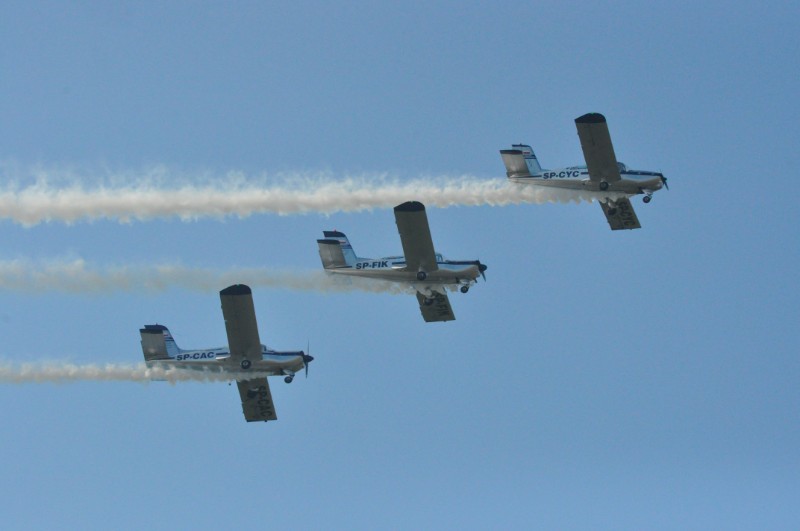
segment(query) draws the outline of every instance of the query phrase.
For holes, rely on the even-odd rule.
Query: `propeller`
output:
[[[667,182],[667,178],[662,175],[661,178],[661,180],[664,186],[668,191],[669,189],[669,187]]]
[[[486,277],[485,272],[487,268],[487,266],[486,265],[481,263],[479,259],[475,262],[479,269],[481,275],[484,280],[485,281],[486,281]]]
[[[310,355],[310,341],[307,345],[307,351],[306,349],[307,355],[306,353],[302,353],[301,355],[303,362],[305,372],[305,376],[307,379],[308,375],[308,364],[315,359]]]

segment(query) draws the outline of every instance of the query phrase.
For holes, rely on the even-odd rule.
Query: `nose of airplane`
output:
[[[306,379],[308,377],[308,373],[309,363],[315,359],[310,355],[305,353],[301,353],[304,369]]]
[[[477,259],[476,264],[483,279],[486,280],[485,271],[486,271],[487,267],[486,265],[481,263],[479,259],[478,261]]]

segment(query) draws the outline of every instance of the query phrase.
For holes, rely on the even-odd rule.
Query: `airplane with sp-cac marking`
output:
[[[338,231],[324,231],[325,239],[317,240],[320,255],[324,269],[328,273],[372,278],[408,284],[415,289],[423,318],[426,322],[447,321],[455,319],[446,291],[447,287],[459,288],[462,293],[467,293],[470,287],[477,282],[478,275],[485,279],[486,265],[477,260],[454,261],[445,259],[441,254],[435,252],[424,205],[416,201],[410,201],[394,207],[394,212],[404,254],[376,259],[359,257],[355,253],[346,235]]]
[[[245,418],[248,422],[278,420],[266,376],[284,376],[285,383],[291,383],[296,373],[302,370],[308,375],[308,364],[315,358],[302,351],[278,352],[260,343],[251,289],[247,286],[239,284],[228,287],[219,292],[228,340],[228,346],[215,348],[186,350],[178,347],[167,327],[160,325],[146,325],[140,330],[142,347],[146,365],[151,368],[212,371],[235,373]],[[246,376],[247,372],[254,372],[253,379]]]
[[[598,113],[589,113],[575,119],[577,129],[586,165],[561,168],[552,170],[542,169],[531,147],[523,144],[512,145],[512,149],[500,150],[507,172],[507,177],[515,182],[562,188],[599,192],[619,192],[621,196],[615,199],[600,200],[600,204],[612,230],[642,228],[628,197],[644,193],[643,202],[650,203],[653,193],[664,187],[668,189],[667,180],[661,172],[634,170],[617,161],[605,117]]]

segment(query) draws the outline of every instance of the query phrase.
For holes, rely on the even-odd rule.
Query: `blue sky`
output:
[[[531,143],[545,168],[582,163],[573,118],[589,111],[606,114],[618,158],[633,167],[664,171],[672,191],[657,193],[650,206],[634,201],[643,229],[612,233],[596,203],[428,208],[436,249],[451,258],[479,258],[488,265],[488,282],[451,298],[457,321],[426,325],[412,296],[253,288],[261,336],[271,347],[289,350],[310,344],[315,359],[308,379],[271,383],[280,420],[265,424],[245,424],[235,389],[225,384],[96,382],[0,385],[6,430],[0,441],[0,512],[7,528],[207,528],[257,526],[312,529],[437,528],[663,528],[796,529],[800,523],[800,398],[798,394],[798,214],[796,194],[799,7],[791,3],[669,3],[499,2],[489,6],[452,2],[370,3],[144,2],[9,2],[0,21],[0,154],[5,192],[19,190],[45,174],[52,186],[134,183],[160,167],[165,195],[173,184],[208,183],[235,171],[260,184],[302,175],[382,177],[397,181],[504,177],[498,150],[517,142]],[[223,271],[248,267],[311,272],[320,268],[315,241],[325,228],[345,231],[360,255],[387,255],[401,251],[391,208],[352,213],[153,220],[122,223],[112,219],[22,226],[5,216],[0,261],[21,260],[30,266],[80,259],[98,269],[169,264]],[[155,322],[167,324],[182,347],[224,345],[225,335],[217,291],[212,289],[110,290],[89,293],[7,286],[0,293],[0,331],[3,363],[139,363],[139,326]]]

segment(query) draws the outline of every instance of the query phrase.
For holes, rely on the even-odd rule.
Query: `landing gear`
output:
[[[649,194],[648,194],[643,197],[643,201],[646,205],[648,203],[652,200],[652,196]]]
[[[461,293],[466,293],[469,291],[469,287],[468,285],[464,285],[460,287],[460,288]]]
[[[423,301],[423,303],[425,306],[429,306],[433,304],[434,300],[434,299],[426,297]]]
[[[599,185],[599,187],[601,191],[605,191],[608,190],[609,186],[609,183],[605,181],[601,181]]]
[[[611,216],[615,216],[617,213],[617,208],[610,208],[608,211],[608,215]]]
[[[426,272],[422,271],[419,271],[416,276],[417,280],[420,281],[424,281],[427,277],[427,276]]]
[[[249,360],[246,359],[241,361],[241,368],[244,370],[246,370],[250,368],[252,364],[250,360]]]
[[[284,378],[284,382],[288,384],[291,383],[292,383],[294,377],[293,375],[289,375]]]

